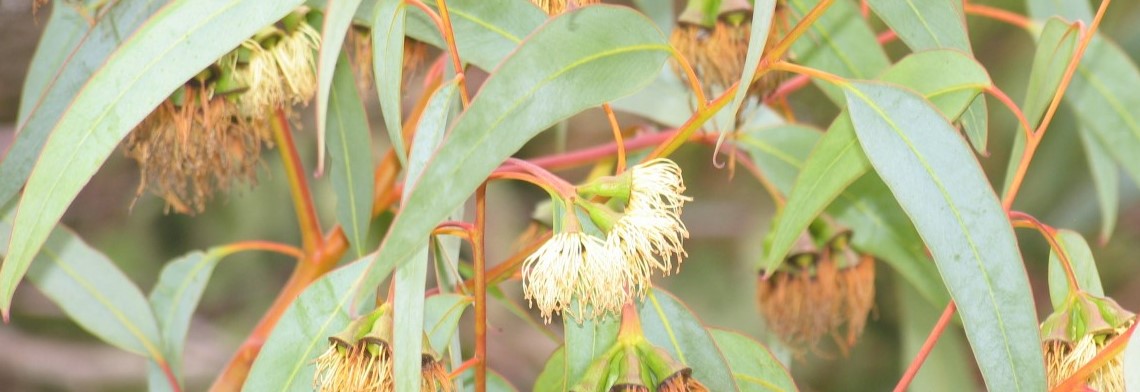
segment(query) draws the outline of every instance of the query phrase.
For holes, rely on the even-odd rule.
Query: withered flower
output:
[[[726,0],[719,2],[719,8],[714,10],[710,8],[718,3],[707,0],[690,0],[670,38],[670,43],[689,64],[709,94],[729,87],[740,79],[750,43],[752,5],[747,0]],[[786,14],[784,1],[778,1],[764,49],[765,53],[776,44],[787,29]],[[765,97],[778,85],[781,77],[774,73],[768,73],[749,86],[750,96]],[[683,79],[690,77],[678,64],[674,62],[674,70]]]
[[[830,236],[821,250],[808,232],[801,236],[794,250],[776,272],[767,279],[758,280],[758,297],[761,311],[769,328],[784,341],[794,348],[815,348],[820,338],[830,335],[844,353],[856,343],[865,326],[867,317],[874,304],[874,257],[860,256],[846,243],[851,233],[841,229],[839,234]]]

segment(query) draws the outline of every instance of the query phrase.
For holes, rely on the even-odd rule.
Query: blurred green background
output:
[[[277,151],[266,152],[258,187],[244,187],[215,199],[204,213],[196,216],[164,215],[162,201],[146,193],[130,208],[139,181],[135,164],[116,154],[85,189],[64,218],[65,223],[114,260],[145,292],[152,286],[163,263],[187,252],[235,241],[256,239],[298,243],[296,222]],[[683,213],[693,237],[686,243],[690,255],[679,274],[656,281],[686,302],[707,324],[761,336],[764,328],[755,308],[755,263],[772,214],[772,201],[746,170],[733,176],[712,166],[711,148],[690,145],[676,155],[694,200]],[[1033,163],[1015,207],[1055,227],[1078,230],[1092,243],[1106,291],[1126,308],[1140,310],[1140,265],[1132,257],[1140,252],[1140,191],[1123,175],[1119,223],[1115,234],[1103,246],[1096,246],[1099,208],[1070,113],[1061,110]],[[100,343],[66,319],[52,303],[26,284],[18,289],[12,324],[0,328],[0,389],[7,391],[71,390],[128,391],[144,389],[144,360]],[[941,310],[918,298],[884,263],[880,263],[875,309],[860,343],[848,355],[810,356],[791,362],[792,373],[803,391],[878,391],[893,388],[910,358],[903,347],[920,345]],[[292,268],[292,261],[283,255],[244,253],[229,257],[217,268],[191,326],[186,363],[190,390],[204,390],[269,304]],[[0,63],[0,150],[6,150],[14,132],[20,87],[50,5],[31,18],[31,0],[0,0],[0,50],[7,58]],[[513,315],[501,304],[491,305],[489,363],[522,390],[527,390],[548,356],[559,345]],[[969,29],[978,58],[990,71],[995,83],[1022,103],[1035,40],[1023,31],[990,20],[968,17]],[[490,188],[488,262],[494,265],[510,255],[536,204],[545,194],[522,185],[497,183]],[[980,390],[980,381],[958,326],[939,344],[938,353],[949,361],[931,363],[921,376],[932,382],[914,390]],[[1140,1],[1114,1],[1100,31],[1117,41],[1135,60],[1140,58]],[[990,155],[980,159],[991,179],[1003,178],[1012,134],[1017,128],[1012,114],[990,101]],[[1022,252],[1030,272],[1041,318],[1049,312],[1045,280],[1049,246],[1034,232],[1018,231]],[[575,149],[608,142],[610,133],[599,111],[591,111],[570,121],[571,135],[564,148]],[[825,126],[838,112],[812,86],[790,97],[800,122]],[[324,227],[331,227],[335,200],[327,177],[312,179]],[[312,120],[307,109],[298,136],[303,160],[312,168],[316,158]],[[521,155],[534,156],[555,152],[561,144],[551,132],[537,138]],[[1021,0],[979,2],[1025,14]],[[897,41],[886,47],[895,61],[908,51]],[[524,305],[517,282],[503,285],[516,302]],[[586,169],[562,173],[572,181],[584,177]],[[383,123],[374,111],[371,121],[379,136]],[[637,123],[637,117],[620,116],[623,126]],[[460,325],[469,339],[470,319]],[[387,147],[376,145],[376,157]]]

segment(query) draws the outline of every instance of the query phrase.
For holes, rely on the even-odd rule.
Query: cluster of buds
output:
[[[1063,304],[1041,324],[1043,346],[1050,389],[1058,386],[1095,358],[1100,351],[1135,323],[1136,315],[1122,308],[1113,299],[1097,297],[1086,292],[1078,290],[1070,293]],[[1124,391],[1124,375],[1122,361],[1119,354],[1105,362],[1084,381],[1089,389],[1099,391]]]
[[[124,142],[124,152],[138,162],[142,179],[139,191],[146,189],[165,199],[169,208],[180,213],[202,212],[215,191],[227,191],[235,181],[254,182],[262,148],[271,145],[271,134],[267,128],[273,112],[279,108],[286,111],[295,104],[307,103],[316,92],[315,51],[319,45],[319,33],[310,25],[309,16],[317,16],[305,7],[288,15],[277,25],[267,27],[185,83],[141,122]]]
[[[390,304],[385,304],[369,314],[352,321],[345,330],[329,338],[329,348],[316,360],[313,389],[323,392],[335,392],[394,391],[392,352],[393,317]],[[433,351],[426,335],[424,339],[421,368],[421,392],[452,391],[452,386],[448,374],[439,355]]]
[[[553,16],[558,15],[566,11],[582,6],[599,3],[601,0],[531,0],[534,4],[544,11],[549,15]]]
[[[617,311],[632,298],[643,297],[651,285],[652,272],[657,271],[669,275],[686,255],[681,242],[690,235],[680,219],[682,206],[692,198],[681,195],[685,189],[679,166],[666,159],[657,159],[643,163],[620,175],[600,178],[578,188],[580,195],[567,203],[567,212],[562,220],[560,232],[525,260],[522,268],[524,293],[531,305],[537,304],[544,319],[549,322],[552,315],[568,310],[574,298],[578,300],[578,310],[572,314],[579,320],[597,318]],[[604,238],[587,233],[577,212],[580,207],[588,215],[587,221],[604,234]],[[618,212],[605,205],[590,201],[595,197],[609,198],[611,203],[624,205],[623,212]]]
[[[875,261],[873,257],[858,254],[849,244],[851,232],[824,220],[818,220],[808,232],[801,235],[794,250],[777,269],[758,281],[758,297],[761,311],[769,328],[791,347],[806,347],[815,348],[820,338],[830,335],[844,352],[855,344],[864,329],[867,317],[874,304]]]
[[[640,323],[636,317],[623,318],[622,326],[615,344],[593,360],[580,380],[569,391],[574,392],[647,392],[651,391],[672,392],[705,392],[709,390],[693,377],[693,369],[680,364],[665,350],[650,343],[641,332]]]
[[[687,61],[709,93],[725,89],[738,81],[741,76],[750,41],[752,5],[748,0],[689,0],[687,7],[678,18],[678,23],[670,38],[671,44]],[[787,29],[784,0],[779,0],[777,4],[775,13],[764,49],[764,53],[776,44]],[[750,95],[764,97],[774,90],[780,81],[778,74],[768,73],[749,87]],[[680,77],[687,78],[688,74],[675,63],[674,68]]]

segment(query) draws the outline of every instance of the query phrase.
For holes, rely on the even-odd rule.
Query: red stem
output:
[[[484,247],[484,234],[486,227],[486,184],[485,182],[476,190],[475,228],[471,232],[471,240],[475,278],[475,332],[476,336],[475,351],[476,366],[475,371],[475,386],[477,392],[485,392],[487,380],[487,359],[486,355],[487,349],[487,300],[486,295],[487,289]]]
[[[895,388],[893,392],[905,392],[907,388],[917,374],[926,359],[935,346],[938,340],[951,320],[956,310],[955,302],[951,301],[947,306],[925,342],[915,358],[911,363]]]
[[[272,125],[275,139],[281,150],[282,161],[285,167],[300,228],[304,253],[312,253],[321,246],[321,229],[305,172],[299,157],[284,110],[277,108],[275,119]]]

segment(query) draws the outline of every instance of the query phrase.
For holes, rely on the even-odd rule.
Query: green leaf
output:
[[[970,142],[975,151],[988,156],[988,112],[985,95],[979,95],[960,117],[960,123],[966,136]]]
[[[1096,191],[1101,214],[1101,223],[1099,240],[1102,244],[1107,243],[1113,232],[1116,224],[1119,207],[1120,188],[1119,171],[1101,141],[1090,132],[1084,129],[1077,129],[1092,176],[1092,181]]]
[[[399,310],[394,314],[393,348],[395,365],[394,370],[398,389],[419,390],[421,365],[419,360],[422,352],[422,336],[424,328],[424,292],[429,264],[428,242],[424,241],[416,254],[410,262],[398,267],[393,278],[395,289],[394,309]],[[420,118],[413,144],[407,171],[407,178],[415,178],[421,174],[431,155],[439,145],[444,136],[451,102],[457,83],[442,84],[431,96]],[[449,217],[453,220],[463,219],[463,207],[452,207],[453,211]],[[413,189],[405,188],[402,196],[403,200],[408,200]]]
[[[214,269],[223,256],[223,251],[214,250],[207,253],[195,251],[170,262],[164,266],[148,298],[149,305],[157,319],[157,324],[162,336],[161,349],[169,360],[171,368],[181,382],[183,355],[187,335],[191,320]]]
[[[1076,276],[1077,283],[1082,290],[1096,296],[1104,297],[1105,294],[1091,249],[1081,234],[1067,229],[1061,229],[1056,232],[1055,239],[1068,256],[1070,264]],[[1048,283],[1051,302],[1054,309],[1058,309],[1068,297],[1069,293],[1068,280],[1056,252],[1051,251],[1049,256]]]
[[[1140,338],[1140,334],[1133,333],[1122,355],[1123,367],[1123,371],[1125,382],[1125,390],[1130,391],[1140,390]]]
[[[401,107],[403,86],[402,87],[406,10],[406,3],[402,1],[379,1],[375,8],[371,26],[372,36],[372,62],[379,102],[391,144],[401,164],[406,166],[407,158],[406,149],[402,129],[402,111]]]
[[[1115,161],[1119,163],[1135,183],[1140,183],[1140,160],[1136,159],[1140,154],[1140,118],[1134,109],[1140,105],[1140,71],[1127,53],[1106,38],[1098,36],[1092,39],[1072,80],[1065,99],[1077,117],[1082,130],[1091,131],[1106,149]]]
[[[373,194],[372,144],[370,128],[364,106],[358,93],[350,65],[343,54],[334,75],[328,110],[329,154],[333,168],[331,175],[331,180],[337,199],[336,216],[344,228],[355,258],[363,257],[370,223]]]
[[[321,44],[318,51],[317,64],[317,89],[316,94],[317,108],[316,112],[318,152],[317,173],[323,173],[326,145],[325,141],[327,128],[331,121],[327,116],[330,103],[330,92],[333,87],[334,73],[338,70],[337,63],[341,55],[341,49],[355,13],[362,0],[327,0],[323,15],[323,24],[321,30]]]
[[[1079,34],[1078,27],[1057,18],[1050,18],[1041,31],[1030,74],[1026,94],[1026,100],[1022,108],[1030,127],[1035,129],[1039,126],[1055,92],[1059,86],[1068,63],[1074,55]],[[1019,122],[1015,135],[1011,157],[1015,157],[1008,164],[1003,190],[1008,189],[1019,164],[1019,159],[1024,149],[1026,135]]]
[[[524,39],[547,20],[547,15],[539,9],[516,0],[450,0],[446,2],[452,23],[457,49],[462,60],[486,70],[490,71],[521,44]],[[406,24],[408,36],[442,49],[447,49],[438,30],[424,12],[414,7],[408,14]],[[437,10],[435,0],[425,0],[424,3]]]
[[[1055,15],[1074,21],[1081,20],[1088,24],[1093,20],[1093,10],[1089,7],[1089,2],[1085,1],[1051,0],[1026,0],[1028,13],[1033,19],[1043,20]]]
[[[670,0],[633,0],[633,3],[645,14],[653,19],[657,25],[667,37],[671,33],[676,23],[676,18],[674,12],[674,1]]]
[[[563,349],[564,357],[563,362],[565,366],[559,371],[561,377],[560,381],[568,383],[557,387],[550,386],[551,390],[567,391],[583,377],[590,365],[600,355],[604,353],[615,344],[618,331],[620,326],[619,321],[614,317],[609,317],[599,320],[585,320],[580,324],[571,318],[563,317],[563,324],[564,342]]]
[[[354,261],[327,274],[312,284],[294,301],[280,318],[259,354],[251,369],[243,390],[256,391],[311,391],[314,372],[313,360],[328,348],[328,337],[337,333],[347,326],[351,319],[359,315],[359,305],[372,301],[364,301],[348,306],[355,294],[352,284],[365,270],[377,255],[373,253],[364,258]],[[381,270],[373,272],[386,277],[392,270],[391,265],[380,265]]]
[[[885,85],[853,82],[845,90],[851,117],[859,140],[872,164],[912,220],[931,252],[956,303],[976,358],[988,388],[992,390],[1043,390],[1045,386],[1044,366],[1032,294],[1011,225],[977,162],[963,140],[936,109],[918,95]]]
[[[767,42],[773,17],[775,12],[776,0],[758,0],[753,2],[753,10],[749,42],[751,43],[748,48],[740,80],[743,86],[749,85],[762,58],[763,52]],[[747,95],[749,88],[737,88],[732,102],[727,113],[734,115],[738,112]]]
[[[782,261],[801,232],[852,183],[869,171],[870,166],[857,142],[850,118],[842,112],[821,139],[805,163],[795,185],[788,194],[787,205],[776,215],[776,224],[766,239],[770,249],[760,265],[765,270],[772,270]],[[936,50],[917,53],[903,59],[883,74],[881,80],[900,84],[924,94],[949,117],[957,117],[990,82],[987,72],[974,60],[962,52],[949,50]]]
[[[635,114],[670,127],[680,127],[693,115],[692,93],[678,78],[675,72],[668,67],[663,67],[658,76],[649,86],[629,96],[617,100],[612,103],[612,107],[617,111]]]
[[[456,294],[438,294],[425,299],[424,312],[424,325],[428,327],[425,331],[428,335],[433,349],[438,352],[443,352],[447,347],[449,342],[457,328],[459,320],[465,310],[472,302],[471,298]]]
[[[42,85],[34,79],[29,79],[28,86],[34,89],[37,85],[43,93],[32,95],[26,90],[22,100],[21,117],[15,138],[0,166],[0,206],[7,205],[18,193],[25,184],[47,139],[72,101],[89,80],[92,74],[102,66],[109,56],[123,42],[119,37],[133,31],[165,3],[160,1],[113,2],[105,17],[101,19],[85,33],[71,52],[61,46],[42,50],[38,49],[32,66],[47,65],[50,57],[63,56],[62,62],[47,71]],[[41,41],[41,46],[49,43]]]
[[[848,78],[857,79],[871,79],[888,67],[890,62],[874,33],[855,7],[852,1],[834,1],[830,7],[792,47],[790,52],[797,63]],[[796,23],[821,0],[788,0],[787,4],[791,13],[791,23]],[[835,104],[844,105],[843,94],[839,89],[825,82],[814,81]]]
[[[784,367],[764,346],[752,339],[739,333],[716,329],[710,329],[709,331],[727,360],[738,385],[741,391],[798,391],[789,373]]]
[[[955,6],[955,0],[871,0],[867,2],[872,9],[898,36],[910,48],[915,51],[931,49],[956,49],[969,53],[972,49],[966,32],[964,16],[960,8]]]
[[[62,4],[57,1],[51,9],[51,15],[44,27],[35,52],[25,76],[18,109],[17,128],[22,128],[33,108],[38,104],[43,93],[52,83],[54,78],[61,70],[69,55],[75,51],[91,27],[77,10],[81,5]]]
[[[275,22],[299,4],[300,0],[267,2],[252,0],[176,0],[166,6],[123,43],[90,78],[55,125],[24,191],[16,214],[9,257],[0,269],[0,312],[7,317],[15,288],[52,229],[80,190],[90,179],[127,133],[175,89],[262,27]]]
[[[647,339],[655,345],[668,351],[672,357],[683,365],[692,368],[694,377],[711,391],[739,391],[727,361],[710,334],[692,312],[679,300],[671,294],[663,290],[654,288],[640,305],[638,311],[641,318],[643,331]]]
[[[53,230],[36,259],[37,263],[28,272],[29,281],[81,327],[111,345],[142,356],[164,362],[159,331],[154,315],[140,290],[113,262],[69,230],[58,228]],[[11,227],[6,221],[0,223],[0,245],[11,235]],[[0,252],[8,256],[7,248]]]
[[[981,390],[982,386],[977,384],[964,337],[960,328],[951,323],[943,333],[911,383],[910,391],[935,392],[953,392],[969,390]],[[942,309],[921,300],[913,288],[898,284],[894,292],[901,310],[899,320],[901,332],[901,373],[917,355],[940,317]]]
[[[501,375],[491,369],[488,369],[486,391],[489,392],[517,392],[518,390],[508,381]],[[457,378],[467,385],[474,385],[474,369],[468,369]]]
[[[420,176],[408,181],[413,187],[382,245],[377,260],[378,265],[403,265],[424,245],[431,230],[472,193],[496,167],[540,131],[578,112],[632,93],[649,83],[666,58],[669,48],[652,22],[631,9],[611,6],[590,6],[565,13],[553,19],[532,35],[487,79],[467,110],[458,118],[443,143]],[[356,286],[370,289],[380,283],[376,275],[368,272]]]
[[[565,346],[561,346],[551,354],[537,378],[532,388],[533,392],[559,392],[566,391],[568,387],[566,380],[566,357]]]

